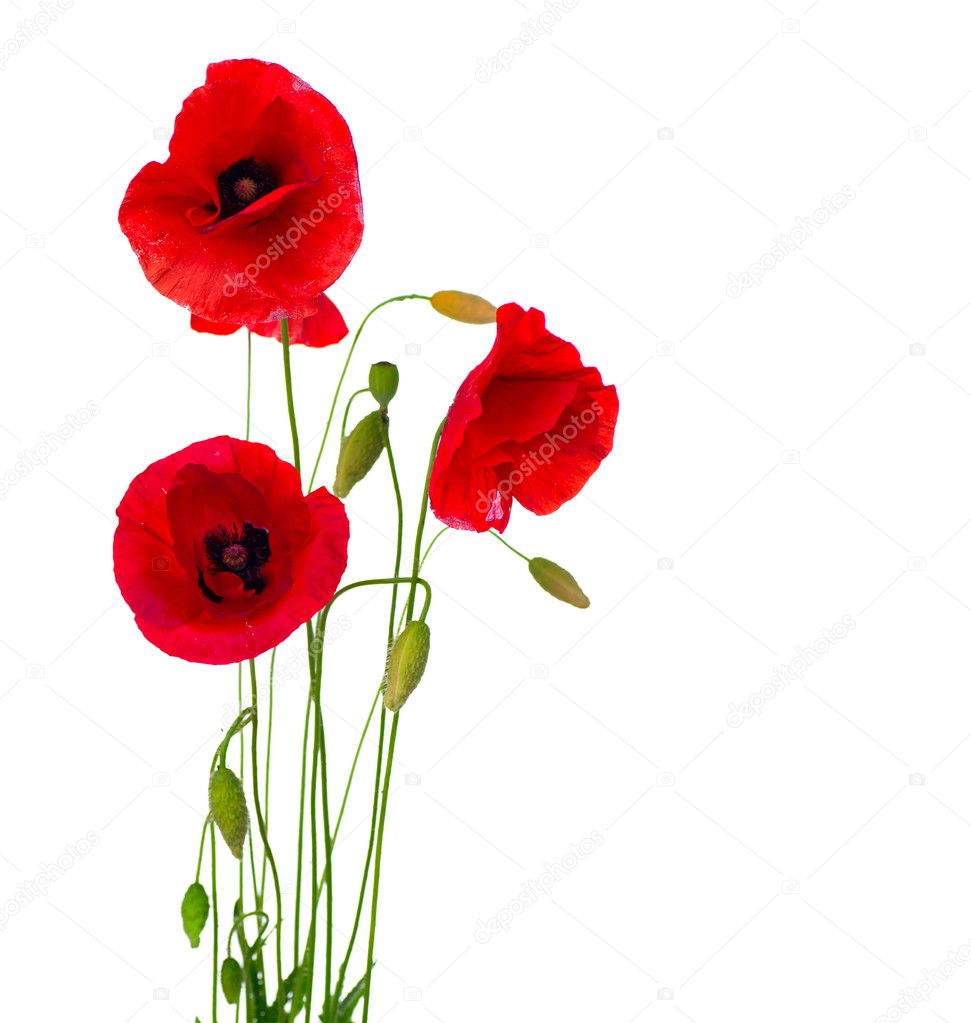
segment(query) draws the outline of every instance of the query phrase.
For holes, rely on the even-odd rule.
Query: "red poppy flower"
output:
[[[195,443],[152,464],[132,481],[117,510],[119,522],[114,539],[114,562],[116,581],[144,636],[165,652],[197,663],[226,664],[254,657],[280,643],[333,597],[347,563],[348,522],[342,503],[323,487],[304,497],[297,470],[264,445],[222,436]]]
[[[547,331],[543,312],[508,303],[497,310],[497,339],[488,357],[464,380],[448,413],[432,471],[429,493],[432,509],[440,520],[452,527],[480,531],[506,529],[513,498],[535,514],[550,514],[578,493],[612,448],[618,405],[615,387],[604,385],[598,369],[583,366],[577,348]]]
[[[188,95],[175,122],[166,162],[147,164],[132,180],[119,211],[119,221],[148,279],[162,294],[209,321],[251,323],[314,314],[316,298],[342,274],[360,243],[363,228],[356,154],[346,122],[330,102],[280,65],[247,59],[210,64],[205,84]]]
[[[321,348],[337,343],[347,336],[348,329],[340,312],[334,303],[323,294],[316,301],[316,312],[311,316],[291,318],[289,322],[289,339],[291,344],[301,344],[315,348]],[[244,325],[235,323],[215,323],[192,314],[189,324],[194,331],[219,335],[233,334]],[[249,329],[254,333],[266,337],[273,337],[282,341],[280,320],[273,320],[250,325]]]

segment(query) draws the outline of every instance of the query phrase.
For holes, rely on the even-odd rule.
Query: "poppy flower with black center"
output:
[[[202,318],[216,322],[253,323],[314,314],[318,296],[342,274],[360,244],[363,228],[357,160],[349,129],[337,109],[324,97],[280,65],[249,59],[210,64],[204,85],[189,94],[175,123],[167,161],[147,164],[130,183],[119,212],[120,223],[150,283],[164,295]]]
[[[449,527],[480,531],[505,530],[514,499],[536,515],[550,514],[578,493],[612,448],[618,409],[616,388],[604,384],[598,369],[584,366],[576,347],[546,330],[544,313],[509,303],[497,309],[497,338],[487,358],[464,380],[448,413],[431,473],[429,496],[434,514]]]
[[[297,471],[265,445],[222,436],[198,442],[151,465],[134,479],[117,509],[119,523],[114,536],[114,576],[142,634],[164,652],[198,663],[229,664],[252,658],[277,645],[322,608],[334,595],[346,566],[349,529],[343,504],[323,487],[304,497]]]
[[[337,306],[324,295],[320,295],[316,302],[316,312],[311,316],[290,318],[288,325],[289,342],[319,349],[337,343],[348,335],[348,328]],[[190,319],[190,326],[196,332],[223,335],[233,334],[244,325],[236,323],[217,323],[192,315]],[[249,329],[254,333],[264,337],[272,337],[282,341],[281,320],[274,320],[250,325]]]

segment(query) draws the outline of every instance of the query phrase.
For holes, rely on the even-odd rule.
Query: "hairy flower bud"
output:
[[[383,413],[377,410],[364,417],[342,441],[337,467],[333,492],[339,498],[346,498],[353,487],[365,477],[381,455],[384,446]]]
[[[455,290],[445,290],[434,293],[430,298],[431,305],[438,312],[447,317],[464,323],[475,324],[487,324],[496,322],[497,308],[480,296]]]
[[[384,701],[385,707],[392,712],[398,712],[419,683],[424,673],[430,649],[430,629],[423,621],[413,620],[407,624],[394,643],[389,659]]]
[[[225,998],[229,1004],[234,1005],[238,1004],[243,978],[243,971],[239,962],[230,955],[223,961],[220,972],[220,981]]]
[[[370,393],[382,408],[386,408],[397,392],[399,381],[399,371],[395,365],[384,360],[373,364],[370,369],[368,382]]]
[[[220,766],[210,775],[209,788],[209,805],[212,818],[234,856],[238,859],[242,858],[243,844],[248,830],[249,820],[244,789],[238,777],[228,767]]]
[[[210,904],[206,890],[200,883],[194,882],[188,887],[182,900],[181,909],[182,925],[192,948],[197,948],[200,943],[200,936],[208,918]]]
[[[568,571],[548,559],[537,557],[529,561],[529,571],[538,584],[546,591],[556,598],[576,607],[584,609],[590,607],[590,600],[583,592],[576,580]]]

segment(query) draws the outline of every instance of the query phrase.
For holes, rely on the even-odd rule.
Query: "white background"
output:
[[[178,903],[194,868],[210,756],[237,696],[234,671],[171,661],[142,640],[114,586],[110,557],[115,505],[133,474],[194,439],[243,429],[245,341],[186,334],[186,314],[148,287],[115,220],[124,187],[145,161],[163,158],[174,115],[210,60],[251,55],[282,62],[331,98],[350,122],[360,157],[367,224],[363,248],[332,294],[352,325],[376,300],[405,291],[457,287],[535,306],[620,388],[621,415],[615,451],[578,499],[547,520],[514,509],[509,540],[571,568],[594,601],[586,613],[553,602],[532,584],[521,562],[487,537],[454,536],[431,557],[433,654],[427,678],[403,714],[388,837],[372,1021],[872,1021],[921,980],[927,997],[910,1018],[958,1023],[969,1018],[971,969],[946,965],[971,943],[971,730],[966,639],[971,612],[971,256],[971,109],[967,4],[764,0],[648,3],[585,0],[559,10],[550,31],[513,55],[509,43],[545,9],[535,0],[490,3],[80,2],[60,12],[43,36],[11,44],[17,25],[43,10],[29,0],[4,0],[0,281],[5,300],[0,456],[5,473],[90,401],[99,413],[3,495],[0,907],[90,831],[98,843],[2,924],[3,1018],[145,1023],[208,1016],[209,945],[190,951],[179,926]],[[359,387],[371,359],[397,360],[403,380],[392,423],[412,521],[428,442],[458,383],[492,343],[489,329],[455,326],[416,303],[394,306],[368,331],[351,381]],[[381,667],[385,602],[348,599],[326,658],[332,770],[344,773]],[[287,841],[306,681],[299,669],[278,689],[271,819],[285,882],[295,873]],[[388,571],[394,522],[384,470],[352,493],[352,578]],[[288,452],[279,346],[255,339],[254,438]],[[343,350],[294,353],[306,458],[311,458]],[[369,767],[352,799],[335,867],[342,935],[366,835]],[[854,628],[737,728],[729,715],[847,615]],[[770,249],[845,187],[856,196],[782,259]],[[514,911],[523,886],[564,861],[574,866],[524,912]],[[730,298],[725,286],[768,253],[762,282]],[[507,929],[480,943],[476,927],[506,910]],[[570,850],[592,836],[598,848],[575,863]],[[225,858],[223,914],[233,871]],[[280,657],[301,664],[296,641]]]

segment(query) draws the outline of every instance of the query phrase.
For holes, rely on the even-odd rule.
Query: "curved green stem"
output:
[[[299,476],[301,472],[300,447],[293,399],[290,354],[290,345],[288,319],[284,317],[280,322],[283,353],[284,371],[287,403],[294,457],[294,464]]]
[[[421,542],[428,509],[429,500],[428,493],[431,475],[439,443],[445,424],[444,419],[437,429],[431,446],[422,494],[422,501],[415,538],[412,579],[417,581],[421,554]],[[409,621],[413,618],[415,597],[415,583],[413,582],[409,593],[407,617]],[[427,610],[427,606],[420,617],[424,620]]]
[[[266,825],[262,810],[259,791],[258,748],[258,717],[256,711],[258,699],[255,660],[249,659],[253,710],[251,742],[252,776],[254,810],[262,843],[270,866],[274,886],[277,914],[276,939],[276,959],[278,975],[278,983],[282,984],[283,979],[281,937],[282,911],[282,901],[279,877],[276,864],[268,838]]]
[[[390,304],[411,299],[428,300],[428,296],[416,294],[408,294],[389,298],[379,303],[366,314],[352,340],[343,368],[341,372],[325,426],[323,435],[308,486],[308,491],[312,489],[329,433],[343,383],[359,339],[368,321],[378,310]]]
[[[529,562],[531,559],[506,541],[499,533],[494,530],[490,530],[489,533],[512,552],[524,560]]]
[[[216,846],[213,822],[210,819],[211,869],[212,901],[213,931],[213,958],[212,981],[212,1009],[213,1023],[217,1023],[218,1003],[217,993],[218,989],[219,964],[218,917],[217,880],[216,865]]]
[[[245,438],[248,442],[250,438],[251,414],[252,365],[252,331],[247,327],[247,374],[246,397],[246,411]]]
[[[270,817],[270,787],[269,789],[274,697],[274,674],[276,651],[277,647],[272,649],[269,670],[268,714],[267,723],[266,756],[264,783],[264,809],[267,828],[269,827]],[[265,887],[267,864],[267,858],[265,848],[262,859],[260,882],[260,900],[262,904]]]
[[[362,388],[352,393],[348,400],[342,421],[341,432],[341,438],[345,437],[347,432],[347,424],[351,407],[355,398],[363,394],[369,393],[369,388]]]

